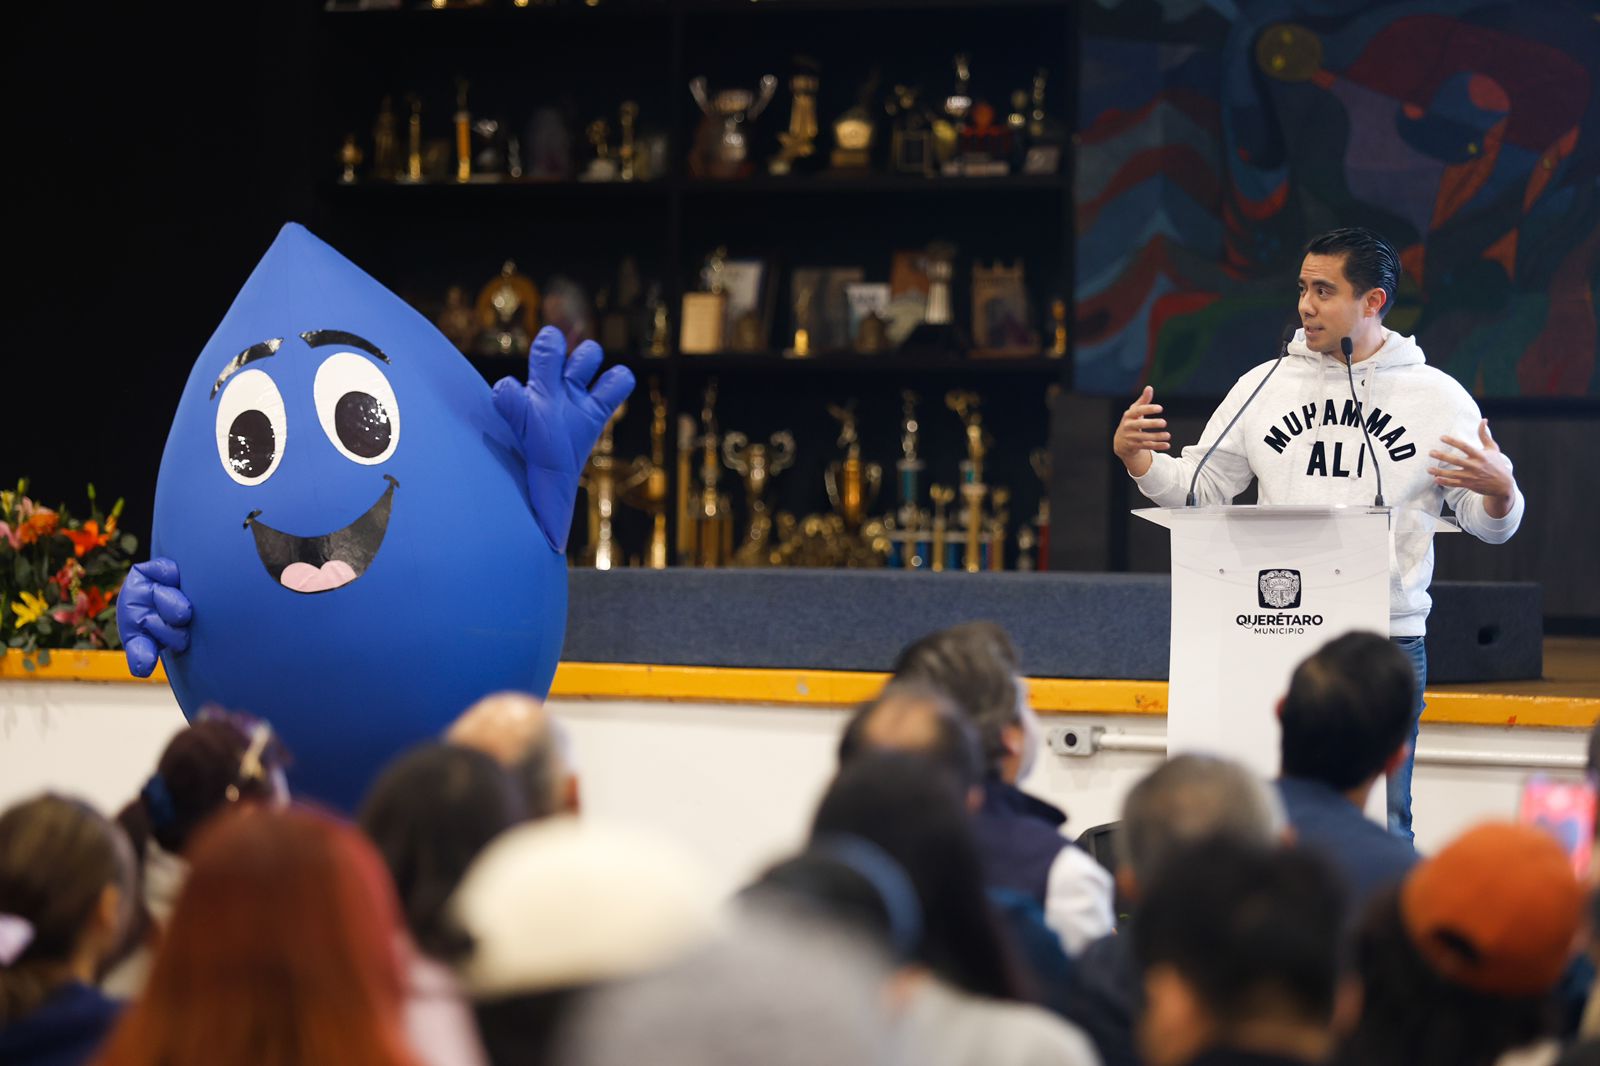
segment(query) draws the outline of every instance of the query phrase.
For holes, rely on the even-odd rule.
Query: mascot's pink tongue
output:
[[[295,562],[284,568],[279,579],[281,584],[292,590],[303,593],[313,593],[337,588],[353,580],[357,576],[350,565],[340,560],[331,560],[319,568],[303,562]]]

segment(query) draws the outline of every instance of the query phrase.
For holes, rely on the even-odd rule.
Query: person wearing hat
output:
[[[1398,889],[1377,898],[1357,934],[1356,967],[1362,990],[1362,1013],[1336,1061],[1353,1066],[1540,1066],[1554,1061],[1559,1050],[1552,1038],[1559,1020],[1551,995],[1574,953],[1585,910],[1585,895],[1561,846],[1542,829],[1489,822],[1470,830],[1410,872]]]

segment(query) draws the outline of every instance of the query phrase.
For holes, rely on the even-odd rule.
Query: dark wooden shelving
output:
[[[969,357],[958,359],[931,359],[893,354],[868,354],[849,352],[826,353],[804,358],[787,356],[776,352],[722,353],[708,355],[681,355],[674,357],[682,370],[699,372],[804,375],[842,372],[852,374],[928,374],[951,375],[1060,374],[1065,368],[1064,359],[1043,356],[1003,357]]]

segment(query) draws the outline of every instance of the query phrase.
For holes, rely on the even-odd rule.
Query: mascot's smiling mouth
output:
[[[262,511],[251,511],[243,525],[252,531],[259,557],[273,580],[294,592],[308,594],[329,591],[351,583],[364,573],[374,558],[384,538],[390,516],[393,494],[399,483],[393,476],[383,475],[389,485],[380,498],[368,511],[343,529],[318,537],[297,537],[271,528],[256,520]]]

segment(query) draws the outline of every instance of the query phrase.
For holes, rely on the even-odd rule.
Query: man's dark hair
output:
[[[1381,288],[1386,295],[1379,313],[1381,320],[1394,304],[1400,274],[1400,262],[1394,248],[1376,233],[1361,227],[1348,227],[1331,230],[1312,238],[1305,247],[1304,254],[1344,256],[1343,271],[1358,296],[1374,288]]]
[[[838,757],[841,768],[865,754],[882,751],[886,747],[870,738],[870,723],[875,716],[899,709],[926,714],[931,728],[927,737],[914,744],[894,744],[891,749],[908,751],[924,756],[946,774],[952,784],[962,793],[983,782],[984,764],[981,743],[976,729],[944,691],[926,682],[913,680],[891,680],[877,697],[861,706],[847,724],[840,741]]]
[[[972,622],[951,627],[925,636],[903,649],[892,668],[895,680],[920,680],[946,693],[978,728],[987,768],[994,769],[1006,753],[1001,730],[1018,722],[1021,696],[1017,679],[1019,661],[1016,649],[1003,628],[993,622]]]
[[[1178,971],[1222,1030],[1256,1020],[1290,1020],[1326,1025],[1333,1013],[1346,900],[1336,873],[1317,857],[1297,848],[1261,846],[1221,835],[1184,846],[1159,871],[1136,909],[1133,926],[1134,950],[1142,969],[1164,964]]]
[[[1328,643],[1296,668],[1282,709],[1282,775],[1321,782],[1340,791],[1348,791],[1381,772],[1385,764],[1409,738],[1415,704],[1416,675],[1411,661],[1393,641],[1373,633],[1349,633]]]

